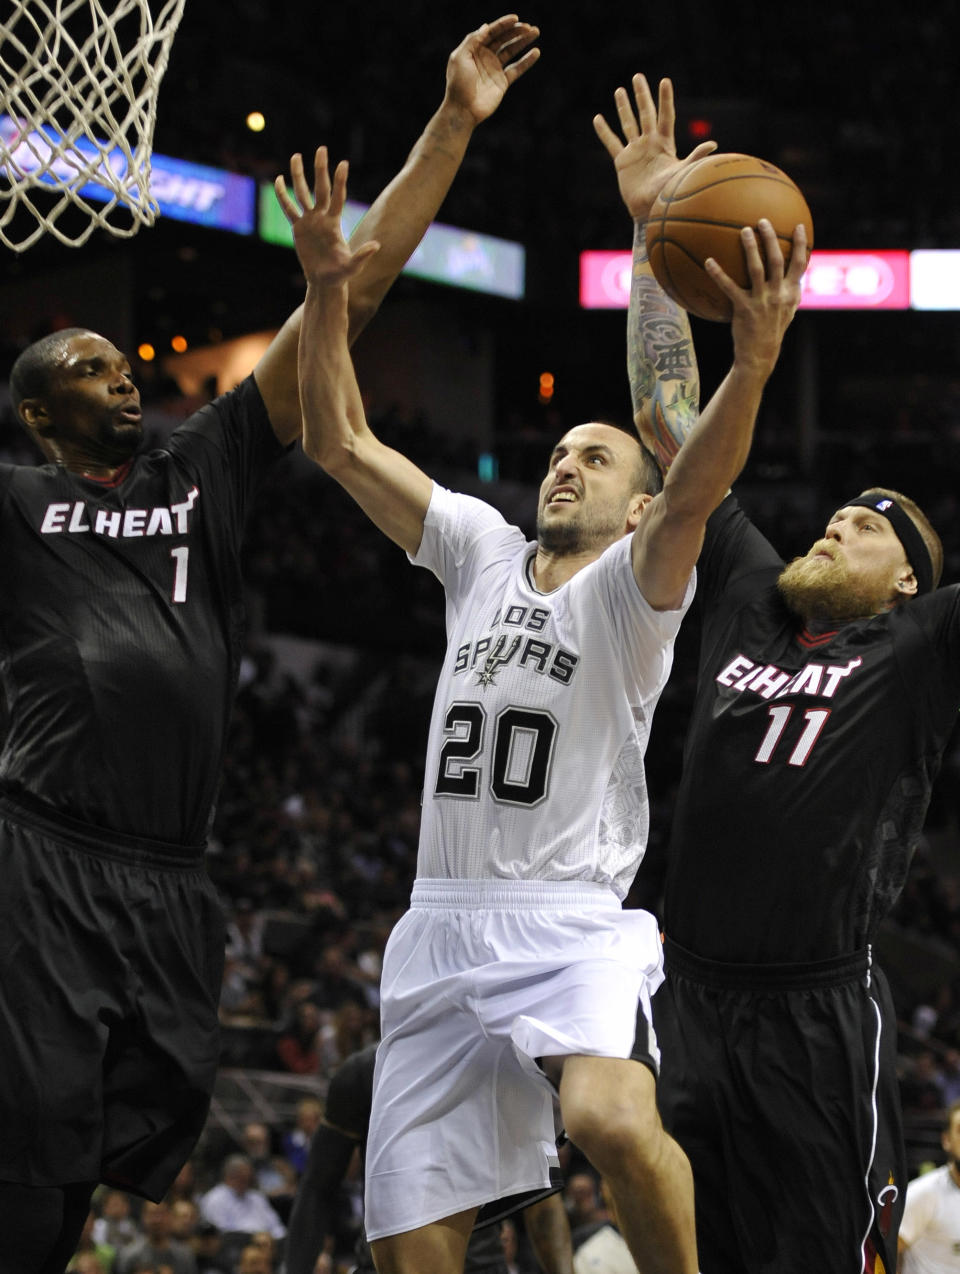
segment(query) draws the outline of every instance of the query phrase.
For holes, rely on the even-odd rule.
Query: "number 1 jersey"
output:
[[[35,798],[65,816],[102,829],[196,848],[204,843],[217,786],[241,648],[244,616],[239,556],[246,507],[268,463],[282,452],[252,377],[235,390],[201,409],[174,431],[164,448],[136,455],[112,485],[85,478],[56,465],[0,466],[0,655],[9,722],[0,763],[0,785],[14,797]]]

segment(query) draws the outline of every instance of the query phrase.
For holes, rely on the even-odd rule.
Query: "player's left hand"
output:
[[[454,106],[466,112],[475,124],[494,114],[509,87],[539,60],[540,49],[529,47],[539,35],[539,28],[519,20],[516,14],[508,14],[469,33],[450,55],[447,63],[445,104]]]
[[[619,137],[600,113],[592,120],[597,136],[614,161],[621,196],[632,218],[645,221],[659,192],[674,174],[716,150],[716,141],[701,142],[684,160],[677,157],[675,137],[675,108],[672,82],[665,78],[660,81],[658,103],[656,107],[645,75],[638,73],[632,79],[636,111],[632,107],[626,90],[619,86],[615,91],[615,104],[624,141]]]
[[[316,152],[314,162],[314,189],[311,193],[305,174],[302,156],[296,153],[291,159],[291,179],[294,197],[290,195],[283,176],[276,177],[275,188],[278,201],[292,228],[296,252],[309,283],[329,286],[344,284],[359,273],[380,246],[375,240],[368,241],[354,251],[344,239],[341,227],[341,218],[346,197],[348,163],[343,159],[335,168],[332,184],[329,173],[327,148],[321,145]]]

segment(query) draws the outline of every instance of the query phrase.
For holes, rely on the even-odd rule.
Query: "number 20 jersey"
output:
[[[783,562],[730,496],[711,517],[698,569],[702,631],[697,697],[685,744],[684,771],[673,819],[664,913],[667,937],[707,959],[745,963],[791,963],[826,959],[864,948],[901,890],[929,803],[931,787],[960,705],[960,590],[953,585],[910,600],[889,613],[847,623],[833,633],[805,634],[775,588]]]
[[[433,708],[427,756],[418,865],[419,878],[590,881],[610,886],[621,898],[626,894],[646,847],[648,808],[643,762],[652,714],[671,667],[675,634],[694,592],[692,579],[680,611],[657,612],[643,599],[633,574],[628,536],[547,595],[534,586],[531,569],[536,547],[486,503],[434,486],[420,549],[411,560],[432,570],[445,586],[448,646]]]

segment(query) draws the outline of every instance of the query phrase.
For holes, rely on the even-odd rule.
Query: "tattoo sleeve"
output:
[[[634,234],[632,277],[627,326],[627,362],[635,424],[643,441],[655,455],[662,471],[666,472],[699,417],[699,376],[688,317],[684,311],[664,293],[652,273],[647,256],[644,223],[636,222]]]

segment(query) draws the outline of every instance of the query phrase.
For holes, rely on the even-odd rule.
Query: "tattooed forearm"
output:
[[[651,273],[647,259],[644,227],[639,222],[635,229],[632,284],[628,318],[628,372],[635,422],[643,440],[654,452],[662,468],[666,470],[698,418],[699,382],[698,371],[688,319],[684,311],[666,296]]]

